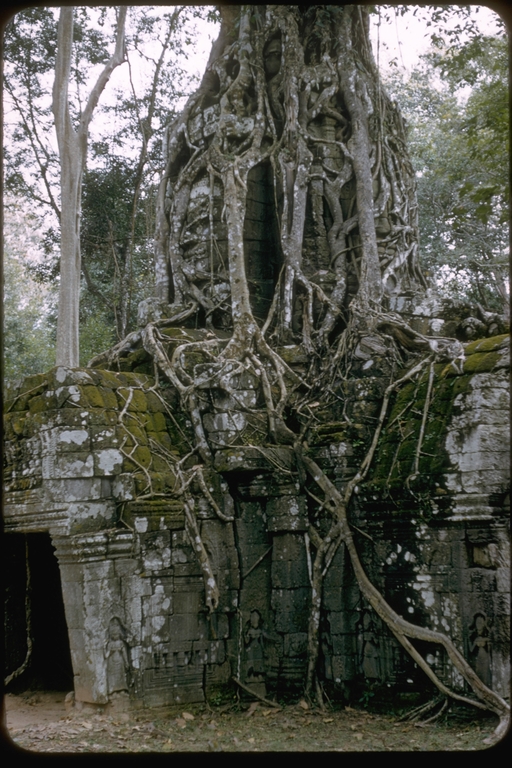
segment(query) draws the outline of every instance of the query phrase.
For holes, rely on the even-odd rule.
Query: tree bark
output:
[[[61,212],[61,259],[57,329],[56,364],[71,367],[79,366],[79,313],[81,261],[80,252],[80,225],[82,178],[86,162],[89,127],[93,112],[113,70],[124,61],[124,31],[127,7],[120,7],[119,11],[114,54],[106,64],[92,89],[76,130],[72,124],[69,101],[69,84],[71,69],[74,7],[64,6],[60,11],[52,106],[54,115],[60,162]]]
[[[258,289],[251,285],[244,259],[248,260],[244,229],[253,203],[247,198],[251,168],[270,165],[273,215],[278,224],[278,246],[283,272],[280,280],[275,280],[271,314],[261,327],[274,330],[284,343],[301,340],[309,352],[316,337],[324,348],[332,331],[355,295],[362,306],[379,307],[387,290],[423,290],[426,285],[415,262],[417,231],[414,205],[414,172],[406,160],[397,157],[405,143],[403,122],[380,84],[370,45],[366,10],[355,6],[241,6],[235,23],[235,6],[223,14],[223,25],[202,83],[164,139],[166,168],[159,192],[155,258],[157,299],[181,305],[196,301],[214,326],[235,328],[241,322],[249,329],[257,321],[243,308]],[[222,193],[210,192],[210,208],[222,207],[222,216],[210,220],[208,229],[189,226],[195,193],[206,170],[224,183]],[[218,244],[219,258],[211,262],[209,284],[194,254],[203,252],[208,239]],[[229,301],[214,313],[221,289],[228,282],[230,289]],[[196,128],[207,122],[212,125],[206,135]],[[220,233],[225,222],[228,236]]]

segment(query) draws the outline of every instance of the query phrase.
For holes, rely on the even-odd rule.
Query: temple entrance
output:
[[[73,674],[58,562],[49,533],[37,533],[21,534],[7,534],[4,539],[4,562],[5,604],[4,625],[5,647],[5,674],[6,680],[16,670],[24,667],[23,671],[9,682],[6,691],[13,693],[20,693],[27,690],[69,691],[73,689]]]

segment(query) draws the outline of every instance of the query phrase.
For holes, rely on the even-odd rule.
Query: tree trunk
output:
[[[53,109],[61,168],[60,175],[61,197],[61,263],[57,331],[56,364],[71,367],[79,366],[79,313],[81,261],[80,256],[80,223],[82,178],[87,156],[88,131],[93,112],[113,70],[124,61],[124,29],[127,7],[120,7],[119,12],[114,55],[106,64],[92,89],[76,130],[71,122],[68,91],[71,69],[74,7],[61,7],[59,21],[57,51],[53,89]]]
[[[200,87],[165,138],[166,168],[158,201],[156,251],[157,298],[180,306],[196,301],[199,321],[220,328],[235,328],[242,314],[247,322],[247,297],[262,326],[283,341],[301,341],[310,347],[312,337],[324,346],[333,328],[344,324],[351,300],[357,296],[362,306],[379,305],[391,293],[422,290],[426,285],[415,259],[417,240],[414,174],[404,152],[405,135],[401,118],[380,84],[369,41],[367,10],[357,6],[242,6],[234,23],[235,8],[222,8],[223,26]],[[251,198],[251,177],[258,167],[267,177],[263,219]],[[276,221],[271,265],[250,245],[260,237],[270,237],[265,222]],[[265,319],[255,308],[260,294],[265,293],[273,314]],[[212,175],[223,184],[209,184]]]

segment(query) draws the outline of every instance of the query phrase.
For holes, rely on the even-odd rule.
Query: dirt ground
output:
[[[28,692],[20,695],[7,694],[4,703],[6,715],[7,743],[34,752],[72,753],[111,752],[123,753],[146,752],[167,752],[350,751],[465,751],[486,749],[485,739],[491,735],[496,724],[495,718],[482,716],[477,712],[451,712],[436,722],[421,725],[400,720],[398,716],[349,707],[310,708],[305,701],[273,708],[259,702],[230,702],[221,706],[195,705],[170,709],[116,714],[86,713],[66,710],[63,692]]]

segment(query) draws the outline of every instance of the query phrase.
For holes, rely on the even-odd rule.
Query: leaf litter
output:
[[[64,753],[93,752],[184,752],[239,751],[427,751],[434,750],[457,751],[480,750],[485,748],[484,738],[491,734],[495,725],[492,718],[475,716],[469,721],[453,716],[441,721],[427,724],[420,729],[413,724],[397,723],[397,716],[379,712],[372,713],[355,707],[333,707],[326,711],[310,705],[303,700],[296,704],[283,704],[280,710],[267,709],[258,702],[243,702],[235,698],[231,706],[191,705],[185,713],[176,707],[119,714],[66,712],[62,694],[62,707],[45,713],[45,693],[41,693],[39,702],[30,705],[30,717],[20,696],[6,695],[7,729],[14,744],[30,751]]]

